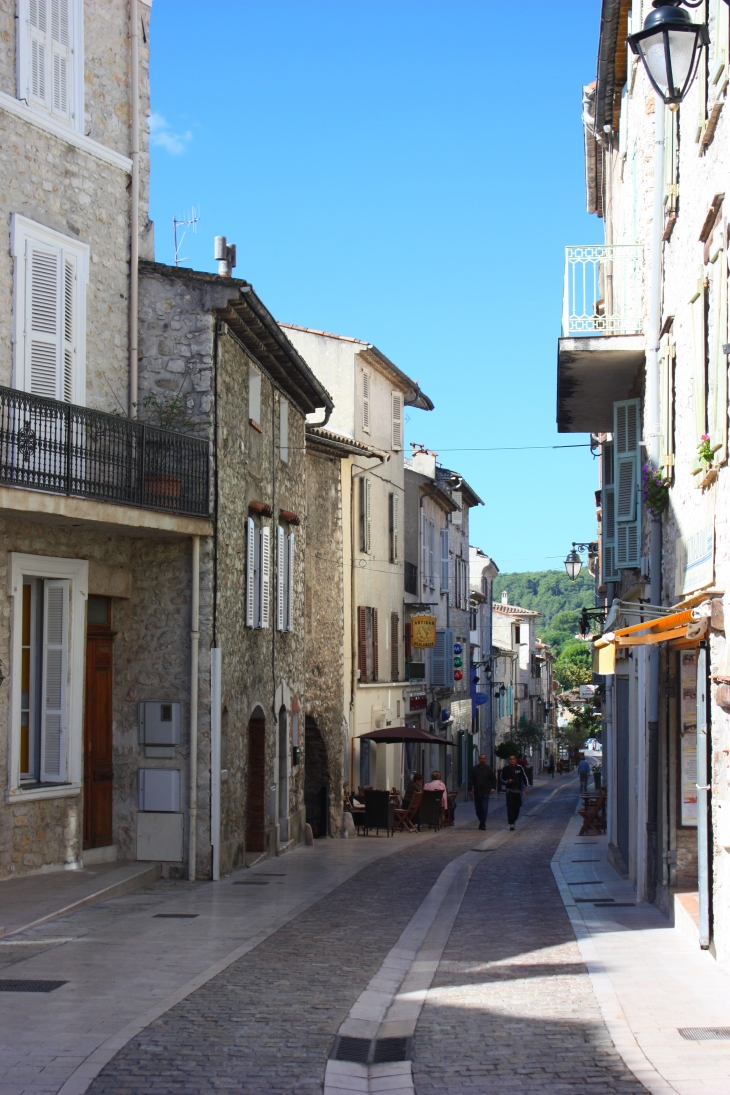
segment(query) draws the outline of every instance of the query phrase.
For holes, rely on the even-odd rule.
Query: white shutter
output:
[[[422,540],[422,585],[425,587],[428,583],[428,520],[426,514],[422,512],[422,528],[421,532]]]
[[[286,603],[286,630],[290,632],[294,630],[293,626],[294,614],[294,596],[295,566],[295,533],[291,532],[288,538],[287,590]]]
[[[270,538],[271,530],[268,526],[261,529],[260,603],[260,628],[268,629],[270,622]]]
[[[76,348],[75,335],[76,262],[72,259],[64,256],[63,313],[63,355],[62,378],[62,397],[65,402],[73,402]]]
[[[449,533],[448,528],[440,529],[440,593],[449,593]]]
[[[399,496],[394,492],[390,494],[390,559],[391,563],[397,563],[399,559],[398,543],[399,527]]]
[[[403,398],[401,394],[396,392],[391,392],[392,430],[392,449],[399,452],[403,446]]]
[[[711,96],[713,100],[720,99],[728,84],[728,61],[730,26],[730,17],[726,0],[713,0],[714,17],[712,29],[710,71]]]
[[[370,554],[372,546],[371,498],[371,481],[366,478],[363,481],[363,550],[365,554]]]
[[[692,474],[697,474],[704,468],[696,454],[696,447],[700,445],[701,436],[705,432],[706,412],[706,350],[705,327],[705,303],[706,289],[703,275],[698,282],[696,291],[690,301],[691,316],[692,348],[691,402],[694,411],[695,433],[695,454],[691,468]]]
[[[68,600],[69,582],[64,580],[45,580],[43,591],[42,685],[41,702],[41,781],[46,782],[62,782],[65,778],[65,748],[67,713],[68,633]]]
[[[287,559],[286,538],[284,530],[281,526],[277,526],[277,580],[276,627],[279,632],[285,630],[286,617],[285,602],[287,587]]]
[[[362,372],[362,427],[364,432],[370,433],[370,375],[366,372]]]
[[[433,520],[429,520],[428,553],[428,563],[429,585],[432,590],[435,585],[434,550],[435,525]]]
[[[728,332],[727,295],[727,256],[724,248],[720,248],[714,258],[713,287],[713,332],[709,365],[710,389],[709,428],[711,446],[713,450],[715,463],[722,464],[727,460],[728,422],[728,383],[727,379],[728,359],[723,347],[727,344]]]
[[[29,0],[28,9],[28,84],[27,91],[30,97],[45,106],[47,105],[46,92],[46,70],[48,50],[48,0]]]
[[[458,491],[454,491],[451,496],[453,500],[460,508],[452,513],[451,518],[451,522],[454,527],[458,528],[462,528],[462,519],[463,513],[462,508],[462,493]]]
[[[26,246],[25,371],[25,386],[31,393],[48,398],[59,399],[62,391],[60,380],[61,343],[63,338],[61,312],[61,254],[59,250],[45,247],[29,240]]]
[[[255,566],[256,546],[256,528],[254,520],[250,516],[247,520],[247,544],[246,567],[246,626],[254,627],[256,622],[254,613],[255,599],[255,584],[256,570]]]
[[[70,100],[69,77],[71,68],[69,0],[50,0],[51,8],[51,29],[52,75],[53,86],[52,95],[52,107],[54,112],[67,119],[70,115]]]

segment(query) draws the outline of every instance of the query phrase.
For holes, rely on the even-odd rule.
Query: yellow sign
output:
[[[422,615],[418,616],[414,616],[411,621],[412,630],[411,639],[411,644],[414,648],[419,649],[434,648],[436,639],[436,617],[428,615]]]

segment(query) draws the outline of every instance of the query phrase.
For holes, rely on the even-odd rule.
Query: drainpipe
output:
[[[665,111],[664,103],[659,96],[655,96],[654,190],[650,264],[650,287],[646,358],[646,379],[644,429],[650,465],[657,470],[660,460],[659,351],[662,299],[663,191]],[[653,902],[656,897],[658,842],[658,828],[660,665],[659,651],[655,645],[649,649],[647,712],[648,762],[647,797],[647,838],[646,887],[648,901]],[[650,602],[654,605],[661,605],[662,528],[661,519],[652,517],[650,533]]]
[[[140,180],[139,161],[139,23],[137,0],[130,0],[131,92],[131,148],[132,170],[131,178],[130,241],[129,359],[129,418],[136,418],[138,398],[138,328],[139,306],[139,184]]]
[[[357,537],[356,516],[355,481],[360,476],[366,474],[371,468],[357,468],[353,461],[351,465],[351,493],[350,497],[351,521],[351,662],[351,689],[350,712],[354,712],[355,700],[358,651],[356,588],[356,576],[355,557]],[[376,459],[383,465],[389,458],[386,453],[378,454],[363,458]],[[354,738],[353,729],[351,724],[350,731]]]
[[[191,632],[190,727],[189,792],[189,881],[196,881],[196,868],[197,781],[198,721],[198,679],[199,657],[199,598],[200,576],[200,537],[196,535],[192,537],[192,579],[191,602]]]

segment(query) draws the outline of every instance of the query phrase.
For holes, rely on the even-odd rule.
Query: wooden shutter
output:
[[[692,341],[692,357],[691,400],[694,413],[695,435],[695,453],[691,468],[692,474],[697,474],[704,469],[696,453],[696,449],[706,428],[706,327],[705,317],[706,299],[706,284],[702,275],[698,280],[696,292],[690,300]]]
[[[403,446],[403,398],[401,394],[397,392],[391,392],[391,417],[392,449],[399,452]]]
[[[640,455],[640,399],[618,402],[614,404],[614,439],[613,446],[615,487],[614,491],[616,532],[616,568],[639,566],[639,531],[640,521],[637,502]]]
[[[397,612],[391,612],[390,627],[390,639],[391,681],[399,681],[399,617]]]
[[[411,636],[412,638],[412,626],[410,622],[406,622],[404,630],[405,631],[404,642],[404,653],[406,661],[410,661],[412,653]]]
[[[378,613],[376,608],[371,608],[372,628],[372,681],[378,681],[379,677],[379,660],[378,653],[379,649],[378,632]]]
[[[448,528],[440,529],[440,593],[449,593],[449,533]]]
[[[727,379],[728,359],[724,349],[728,339],[727,274],[727,251],[722,247],[712,256],[713,268],[712,286],[713,304],[713,325],[709,365],[709,405],[708,422],[711,446],[714,453],[714,462],[721,464],[727,460],[728,422],[728,383]]]
[[[256,549],[256,528],[254,520],[250,516],[247,520],[247,545],[246,568],[246,625],[253,628],[256,622],[255,617],[255,601],[256,567],[255,563]]]
[[[435,526],[434,520],[429,519],[428,538],[429,542],[428,547],[428,562],[429,586],[432,590],[435,585],[434,550]]]
[[[362,427],[364,432],[370,433],[370,375],[366,372],[362,372]]]
[[[675,347],[671,334],[665,334],[660,341],[659,361],[660,367],[660,412],[661,434],[661,468],[664,478],[671,478],[673,474],[674,462],[674,369]]]
[[[288,537],[287,583],[286,604],[286,630],[290,632],[294,630],[293,626],[294,614],[294,600],[295,590],[294,586],[295,578],[295,533],[291,532]]]
[[[270,624],[270,541],[271,530],[268,526],[261,529],[261,555],[260,578],[261,585],[260,592],[260,627],[264,629],[268,628]]]
[[[67,714],[68,616],[68,580],[46,580],[43,584],[42,688],[41,699],[41,780],[45,782],[62,782],[65,778],[65,743]]]
[[[389,521],[390,543],[390,563],[397,563],[399,559],[398,543],[399,527],[399,497],[395,492],[389,494]]]
[[[284,530],[281,526],[277,526],[277,561],[276,608],[276,628],[280,631],[285,630],[286,620],[285,604],[287,587],[287,555],[286,536]]]
[[[361,684],[367,682],[368,678],[367,654],[368,652],[368,629],[367,625],[368,617],[368,609],[364,606],[359,606],[357,610],[358,632],[358,666]]]
[[[428,520],[426,514],[422,513],[422,584],[425,588],[428,584]]]

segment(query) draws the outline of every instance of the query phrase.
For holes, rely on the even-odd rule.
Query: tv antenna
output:
[[[188,261],[187,257],[181,257],[179,252],[188,229],[191,229],[193,234],[197,234],[197,224],[200,218],[200,208],[192,207],[189,214],[185,214],[182,218],[173,217],[174,242],[174,263],[177,268],[181,262]],[[181,228],[182,230],[178,239],[178,233]]]

